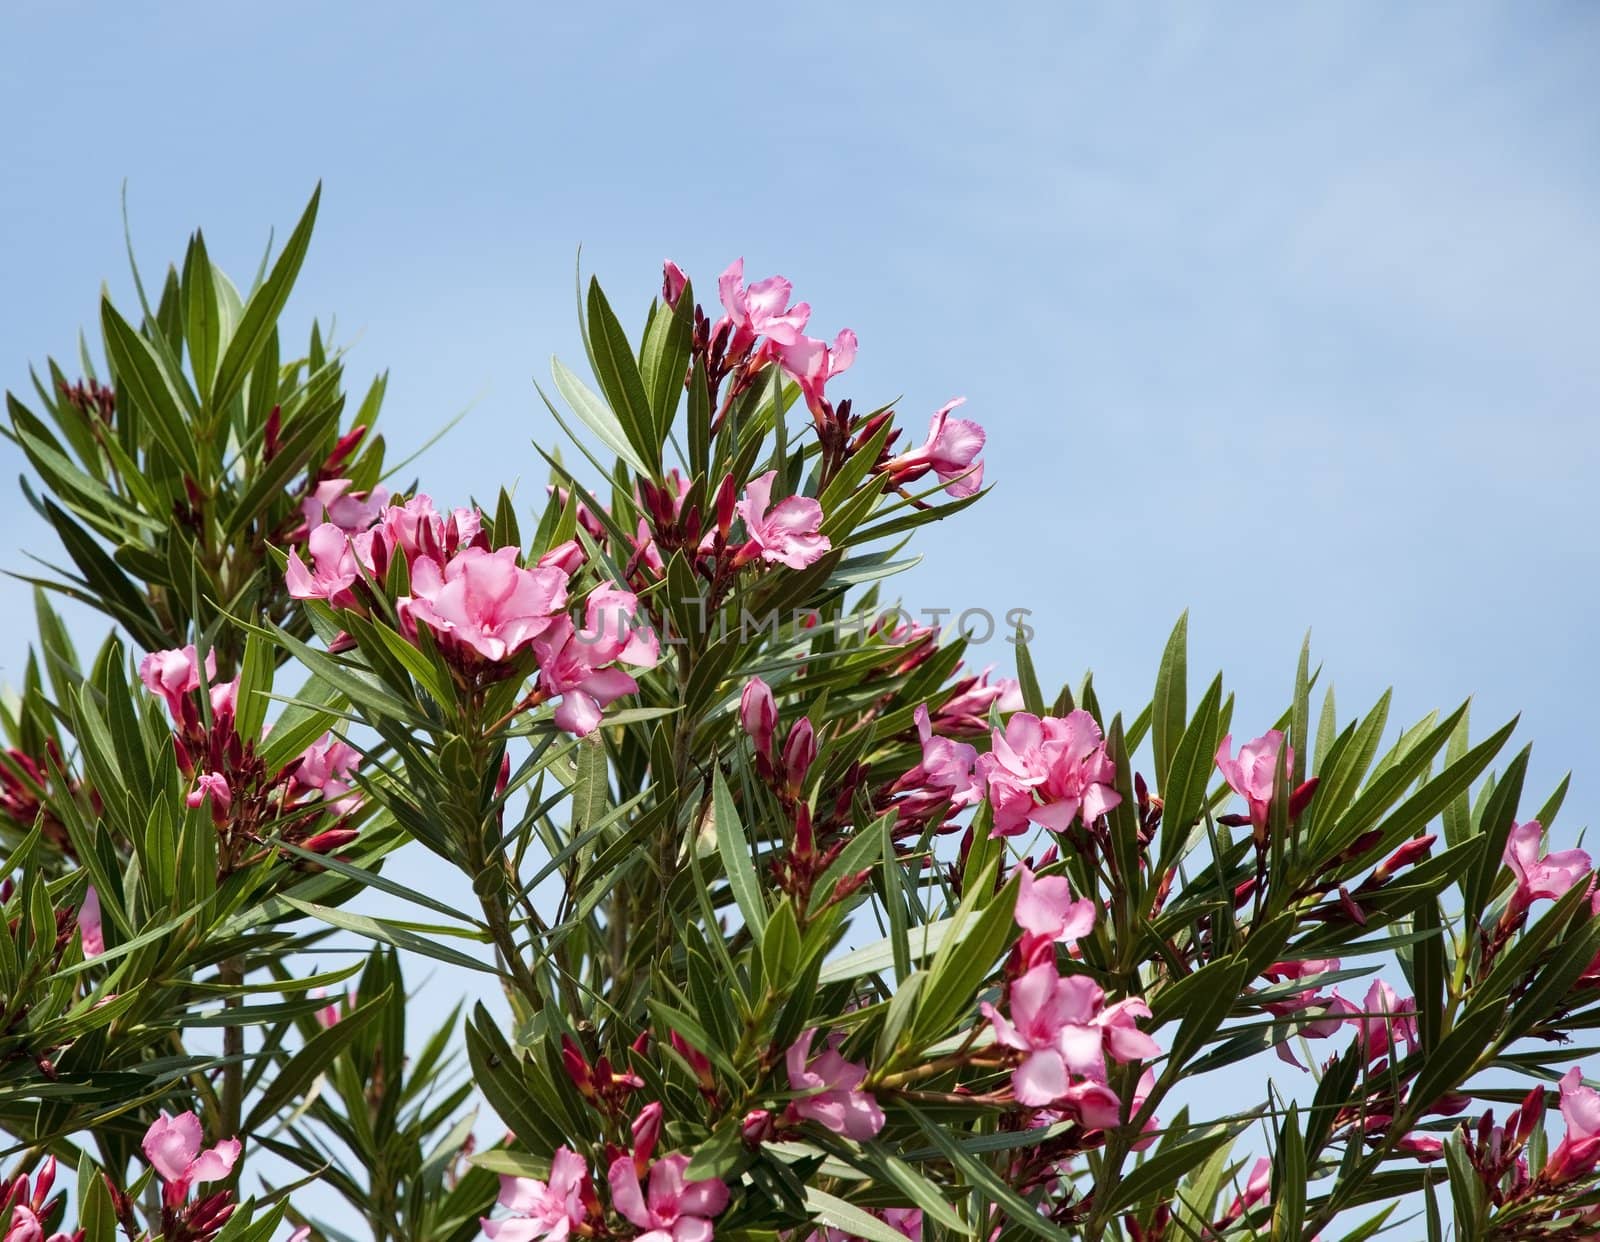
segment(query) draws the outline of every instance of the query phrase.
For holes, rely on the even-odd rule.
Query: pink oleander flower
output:
[[[772,276],[745,287],[743,283],[743,258],[738,258],[723,272],[718,281],[719,297],[727,313],[717,328],[725,324],[731,326],[731,335],[725,351],[730,358],[739,355],[759,337],[764,337],[775,346],[793,346],[809,320],[810,308],[806,302],[788,306],[792,290],[792,283],[782,276]]]
[[[805,1031],[786,1052],[786,1063],[791,1090],[809,1093],[789,1103],[791,1117],[812,1120],[834,1132],[858,1141],[874,1137],[885,1125],[884,1115],[873,1095],[858,1089],[866,1077],[867,1065],[846,1060],[838,1051],[840,1039],[836,1037],[823,1052],[813,1058],[809,1052],[816,1032],[814,1027]]]
[[[549,698],[560,700],[553,717],[558,726],[578,736],[585,736],[599,725],[603,709],[616,699],[639,689],[636,680],[614,664],[619,661],[640,669],[654,667],[659,657],[659,640],[649,627],[636,627],[637,597],[608,583],[592,592],[586,602],[586,628],[579,633],[566,615],[556,619],[547,631],[535,639],[532,646],[539,665],[540,687]]]
[[[951,411],[965,403],[966,397],[957,397],[942,407],[932,417],[924,444],[889,461],[885,468],[897,484],[909,483],[932,471],[944,483],[949,494],[957,498],[973,495],[982,488],[984,468],[978,458],[984,446],[986,437],[982,426],[970,420],[949,418]]]
[[[1022,832],[1030,822],[1057,832],[1065,831],[1080,814],[1087,824],[1119,805],[1121,797],[1114,789],[1115,765],[1106,752],[1100,730],[1090,713],[1078,709],[1064,718],[1038,717],[1026,712],[1013,713],[1004,731],[994,730],[991,752],[978,758],[978,772],[985,781],[994,815],[993,836],[1010,836]]]
[[[547,632],[559,617],[567,602],[567,575],[556,568],[525,569],[518,566],[519,548],[507,547],[491,552],[472,545],[455,554],[442,568],[430,556],[419,556],[411,567],[411,595],[396,602],[401,618],[427,625],[447,643],[458,643],[493,663],[506,660]]]
[[[90,884],[86,889],[83,901],[78,911],[77,921],[82,952],[86,959],[102,955],[105,951],[101,906],[96,887]]]
[[[56,1162],[54,1157],[46,1157],[35,1174],[23,1174],[11,1180],[0,1178],[0,1218],[10,1217],[3,1242],[46,1242],[42,1223],[55,1209],[61,1197],[54,1204],[48,1199],[56,1177]],[[83,1235],[81,1230],[72,1235],[60,1232],[50,1235],[48,1242],[80,1242]]]
[[[232,795],[229,784],[224,774],[220,772],[200,773],[196,778],[196,786],[186,797],[186,804],[191,808],[199,808],[210,796],[214,818],[224,819],[231,807]]]
[[[182,1205],[192,1185],[220,1180],[230,1174],[240,1154],[241,1144],[237,1138],[227,1139],[202,1152],[203,1132],[198,1118],[191,1110],[172,1117],[164,1111],[148,1129],[141,1144],[144,1154],[164,1183],[166,1203],[173,1208]]]
[[[1030,1107],[1045,1107],[1065,1097],[1074,1075],[1101,1083],[1105,1079],[1101,1035],[1089,1027],[1104,995],[1099,987],[1085,976],[1059,977],[1053,964],[1046,962],[1035,966],[1010,984],[1007,995],[1011,1014],[1009,1020],[985,1000],[979,1007],[993,1026],[997,1042],[1027,1054],[1012,1074],[1013,1093],[1019,1102]]]
[[[1389,1053],[1401,1042],[1409,1053],[1417,1048],[1418,1036],[1414,999],[1410,998],[1401,999],[1391,986],[1381,980],[1375,980],[1368,990],[1361,1010],[1344,1021],[1358,1030],[1357,1042],[1364,1047],[1369,1062]]]
[[[1097,916],[1096,902],[1092,899],[1074,900],[1068,879],[1064,876],[1037,877],[1025,863],[1016,869],[1020,879],[1014,915],[1015,920],[1028,936],[1046,942],[1070,943],[1092,932]]]
[[[149,692],[163,699],[174,719],[180,719],[184,702],[200,685],[200,662],[195,645],[191,644],[186,647],[151,653],[142,660],[139,667],[139,675],[142,683]],[[205,661],[205,672],[208,683],[216,674],[216,657],[214,651],[208,651]]]
[[[711,1242],[713,1235],[711,1220],[727,1207],[730,1198],[727,1186],[717,1178],[686,1182],[683,1175],[690,1158],[678,1153],[657,1160],[649,1173],[648,1198],[642,1190],[632,1157],[622,1154],[611,1163],[607,1173],[614,1208],[641,1231],[633,1242]]]
[[[302,753],[293,767],[290,790],[292,798],[315,792],[337,814],[343,815],[354,809],[361,801],[359,793],[355,793],[354,773],[361,763],[361,754],[347,743],[330,733],[326,733]]]
[[[1558,1185],[1590,1175],[1600,1164],[1600,1093],[1584,1085],[1580,1067],[1572,1067],[1560,1079],[1559,1106],[1566,1125],[1566,1132],[1560,1144],[1551,1152],[1542,1175],[1553,1184]]]
[[[1272,1161],[1267,1157],[1260,1157],[1254,1164],[1243,1191],[1237,1195],[1223,1216],[1225,1223],[1236,1220],[1269,1197],[1271,1189]]]
[[[536,563],[536,568],[555,568],[570,576],[578,571],[587,561],[587,555],[576,540],[568,540],[551,548],[541,556]]]
[[[347,532],[355,533],[367,530],[387,505],[389,491],[381,486],[373,488],[370,492],[352,493],[350,479],[329,479],[319,483],[301,506],[306,528],[310,529],[325,522]]]
[[[1308,989],[1279,1000],[1264,1002],[1263,1007],[1275,1015],[1286,1017],[1313,1012],[1320,1015],[1308,1021],[1301,1018],[1293,1034],[1306,1039],[1330,1038],[1353,1015],[1359,1012],[1355,1006],[1341,997],[1336,987],[1327,995]],[[1298,961],[1272,963],[1263,973],[1266,978],[1275,981],[1294,981],[1313,978],[1339,969],[1340,959],[1309,959]],[[1280,1059],[1302,1070],[1306,1068],[1295,1055],[1288,1038],[1277,1043],[1276,1050]]]
[[[770,496],[777,471],[770,471],[747,483],[743,497],[734,508],[744,522],[748,541],[736,554],[736,562],[742,564],[758,558],[795,569],[803,569],[819,560],[832,547],[829,538],[819,533],[823,515],[820,503],[808,497],[789,496],[773,507]]]
[[[481,515],[476,509],[456,508],[448,516],[440,515],[428,495],[416,495],[402,505],[392,505],[382,510],[373,532],[391,555],[396,551],[403,553],[409,565],[424,556],[438,564],[471,546],[483,546],[478,537],[483,533]]]
[[[967,735],[986,733],[991,706],[1005,716],[1020,711],[1024,705],[1019,682],[1014,677],[990,681],[994,665],[989,665],[978,676],[970,676],[957,684],[954,693],[934,714],[935,725],[941,732]]]
[[[779,346],[776,351],[781,365],[800,387],[809,408],[815,415],[821,415],[830,409],[825,396],[826,383],[852,366],[859,345],[856,335],[851,329],[842,329],[832,344],[800,334],[792,343]]]
[[[318,1024],[326,1029],[331,1029],[340,1021],[343,1015],[343,1007],[341,1001],[336,998],[314,1012],[314,1017]],[[311,994],[316,997],[320,997],[325,994],[322,989],[317,989]]]
[[[1518,913],[1527,910],[1533,901],[1541,899],[1557,900],[1573,887],[1589,877],[1592,867],[1590,856],[1579,848],[1541,855],[1543,829],[1538,821],[1528,821],[1511,829],[1502,858],[1516,880],[1511,902],[1511,911]]]
[[[1033,967],[1011,983],[1007,991],[1012,1019],[1007,1020],[986,1001],[979,1008],[991,1022],[999,1043],[1028,1054],[1012,1075],[1013,1093],[1021,1104],[1039,1108],[1067,1098],[1079,1108],[1085,1106],[1085,1093],[1068,1094],[1076,1078],[1103,1085],[1107,1080],[1105,1057],[1124,1063],[1156,1057],[1161,1053],[1153,1038],[1135,1026],[1135,1018],[1151,1016],[1144,1000],[1130,997],[1107,1007],[1102,989],[1085,975],[1058,977],[1054,964],[1047,961]],[[1116,1120],[1092,1123],[1098,1128],[1120,1123],[1120,1104],[1112,1093],[1109,1101],[1097,1097],[1093,1102],[1096,1109],[1110,1109]]]
[[[285,575],[286,586],[290,597],[297,599],[320,599],[337,608],[353,608],[358,605],[353,587],[364,575],[374,573],[372,555],[373,535],[369,532],[351,534],[330,522],[312,528],[305,547],[312,560],[309,568],[301,559],[298,549],[290,550]]]
[[[956,809],[974,805],[983,798],[983,786],[976,774],[977,752],[971,745],[935,735],[927,706],[919,703],[914,713],[922,749],[922,760],[915,771],[917,784],[946,793],[951,806]]]
[[[1443,1141],[1436,1136],[1415,1132],[1403,1136],[1395,1143],[1395,1151],[1409,1155],[1423,1164],[1443,1157]]]
[[[1251,823],[1259,830],[1264,830],[1268,821],[1278,768],[1280,752],[1284,753],[1284,772],[1292,772],[1294,759],[1293,747],[1286,747],[1283,733],[1275,729],[1241,747],[1237,760],[1231,756],[1232,734],[1223,737],[1216,754],[1215,765],[1233,791],[1248,801]]]
[[[688,283],[688,277],[681,267],[668,258],[663,263],[662,301],[675,310],[684,290]]]
[[[771,757],[775,732],[778,722],[778,712],[771,689],[760,677],[751,677],[740,696],[740,715],[741,727],[750,739],[757,755]]]
[[[553,1154],[549,1181],[501,1174],[498,1204],[513,1214],[511,1218],[499,1220],[480,1218],[484,1236],[492,1242],[564,1242],[575,1228],[583,1226],[589,1215],[585,1200],[592,1197],[587,1165],[583,1157],[563,1145]]]

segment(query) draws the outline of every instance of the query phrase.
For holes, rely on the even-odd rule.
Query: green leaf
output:
[[[136,409],[147,419],[161,444],[191,477],[200,480],[201,474],[196,444],[179,396],[162,361],[146,339],[123,318],[107,298],[102,300],[101,315],[106,348],[118,385],[133,399]]]
[[[1195,713],[1175,747],[1166,783],[1159,787],[1164,801],[1161,828],[1160,870],[1165,870],[1181,854],[1191,828],[1205,806],[1208,783],[1220,739],[1222,680],[1219,673],[1206,691]]]
[[[761,888],[751,857],[748,843],[730,793],[719,769],[714,769],[712,810],[716,827],[717,844],[731,891],[752,936],[759,945],[765,930],[768,916]]]
[[[181,289],[185,336],[190,354],[190,363],[202,403],[208,402],[219,355],[222,329],[218,300],[210,262],[202,234],[196,231],[191,240],[185,257]]]
[[[622,425],[609,406],[559,360],[553,356],[551,366],[555,386],[571,408],[583,422],[615,456],[619,458],[636,473],[648,477],[654,473],[632,444]],[[553,405],[545,398],[547,404],[555,412]]]
[[[628,440],[643,461],[650,465],[652,475],[660,474],[660,441],[657,437],[655,417],[626,333],[611,308],[597,280],[591,276],[588,295],[590,339],[597,379]]]
[[[979,885],[965,897],[952,920],[955,926],[929,968],[929,976],[911,1029],[915,1040],[932,1041],[942,1037],[961,1016],[973,1011],[979,986],[987,978],[1015,931],[1013,916],[1019,883],[1015,876],[979,910],[976,903],[992,895],[993,875],[986,872]],[[971,931],[963,930],[970,920]]]
[[[938,1149],[968,1182],[1005,1211],[1011,1223],[1050,1242],[1061,1242],[1068,1235],[1042,1217],[1035,1206],[1016,1192],[987,1165],[965,1150],[945,1127],[908,1103],[901,1106],[912,1117],[932,1146]]]
[[[320,182],[266,280],[252,292],[219,364],[211,398],[211,408],[221,411],[241,392],[258,355],[266,345],[286,304],[308,248],[319,204],[321,188]]]
[[[684,391],[691,353],[694,321],[693,287],[686,284],[675,309],[659,308],[648,329],[640,354],[640,371],[654,418],[657,444],[665,441]]]
[[[1188,719],[1186,702],[1187,684],[1187,628],[1188,614],[1186,609],[1174,626],[1161,659],[1152,704],[1152,741],[1157,788],[1165,793],[1169,787],[1169,776],[1179,740],[1183,735]]]

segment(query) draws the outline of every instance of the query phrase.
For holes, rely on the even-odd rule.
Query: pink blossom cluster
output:
[[[478,512],[463,508],[442,517],[426,495],[378,509],[367,529],[354,531],[329,521],[312,529],[307,546],[313,562],[309,568],[291,551],[287,582],[293,598],[320,599],[335,607],[359,608],[356,584],[366,578],[382,579],[390,556],[405,556],[411,590],[394,604],[402,632],[415,641],[424,626],[452,665],[467,670],[504,665],[525,650],[531,650],[538,667],[538,701],[556,702],[555,723],[579,736],[596,729],[604,708],[639,685],[621,666],[653,668],[659,659],[658,639],[640,617],[637,596],[604,582],[587,596],[582,630],[567,613],[571,577],[587,559],[572,540],[553,548],[528,567],[516,546],[491,549]]]
[[[1336,987],[1324,994],[1311,987],[1287,997],[1266,1002],[1264,1007],[1277,1015],[1297,1017],[1297,1034],[1308,1039],[1328,1038],[1347,1025],[1356,1031],[1356,1042],[1369,1062],[1394,1055],[1402,1046],[1408,1055],[1418,1047],[1418,1031],[1414,998],[1401,998],[1391,985],[1381,979],[1372,981],[1360,1007],[1342,997]],[[1339,969],[1340,959],[1312,959],[1274,963],[1262,973],[1273,981],[1311,980]],[[1278,1057],[1303,1069],[1286,1041],[1278,1043]]]
[[[2,1242],[82,1242],[84,1231],[56,1232],[46,1236],[44,1223],[58,1210],[64,1195],[51,1202],[50,1192],[54,1184],[57,1166],[54,1156],[48,1156],[40,1165],[36,1174],[20,1174],[9,1180],[0,1178],[0,1222],[9,1220]]]
[[[860,1088],[867,1075],[867,1065],[844,1059],[839,1049],[843,1036],[832,1036],[823,1052],[813,1056],[810,1051],[816,1031],[809,1028],[786,1050],[785,1061],[791,1089],[802,1094],[788,1105],[785,1118],[790,1122],[810,1120],[833,1132],[858,1141],[874,1138],[885,1125],[885,1117],[873,1094]]]
[[[322,736],[276,774],[263,773],[254,755],[256,739],[239,737],[234,726],[240,680],[216,684],[216,653],[208,651],[203,663],[194,645],[152,653],[143,658],[138,671],[146,690],[164,701],[175,725],[174,746],[180,770],[195,782],[185,798],[192,809],[210,803],[213,819],[220,825],[235,817],[235,796],[248,796],[255,802],[254,820],[259,823],[264,809],[279,817],[290,810],[314,805],[340,819],[352,813],[362,802],[353,778],[362,758],[352,746],[328,733]],[[356,836],[353,829],[338,826],[312,833],[303,819],[295,825],[302,847],[319,853],[338,847]],[[209,725],[201,709],[202,668],[208,691]]]
[[[688,1180],[684,1175],[690,1157],[679,1153],[653,1158],[662,1127],[662,1105],[653,1102],[640,1112],[631,1125],[632,1150],[617,1153],[609,1162],[606,1179],[613,1208],[638,1230],[635,1242],[712,1242],[712,1220],[727,1207],[730,1197],[727,1186],[718,1179]],[[574,1234],[591,1238],[604,1230],[603,1214],[586,1159],[565,1145],[553,1155],[549,1180],[502,1175],[499,1204],[511,1214],[508,1218],[481,1220],[485,1237],[492,1242],[564,1242]]]
[[[191,1110],[172,1116],[163,1111],[147,1130],[140,1146],[163,1184],[162,1201],[164,1222],[181,1221],[184,1236],[198,1240],[211,1237],[226,1224],[234,1210],[233,1194],[226,1190],[215,1192],[190,1203],[189,1194],[195,1186],[227,1179],[242,1153],[238,1138],[225,1139],[209,1148],[203,1148],[203,1130],[199,1118]]]
[[[744,260],[736,259],[718,278],[718,295],[725,314],[706,331],[706,345],[737,372],[739,387],[748,386],[767,365],[775,363],[798,387],[824,439],[846,429],[845,403],[836,404],[827,396],[827,385],[853,364],[859,344],[855,332],[843,328],[831,341],[805,335],[812,309],[805,302],[791,304],[792,282],[780,275],[744,284]],[[982,487],[985,431],[975,422],[950,416],[966,399],[956,397],[933,414],[924,444],[893,457],[883,456],[874,466],[898,487],[933,473],[950,495],[960,498],[973,495]],[[669,260],[664,265],[663,298],[675,308],[688,280],[681,268]],[[849,447],[858,452],[879,428],[881,419],[866,422]]]
[[[1004,730],[994,729],[991,751],[977,759],[976,771],[986,786],[994,818],[992,836],[1012,836],[1023,832],[1030,823],[1063,833],[1079,818],[1088,825],[1122,802],[1114,787],[1116,768],[1106,750],[1100,729],[1090,712],[1079,709],[1062,718],[1036,716],[1022,711],[1011,716]]]
[[[1233,791],[1247,801],[1248,817],[1222,816],[1218,821],[1235,826],[1246,822],[1252,826],[1258,841],[1264,841],[1280,763],[1285,773],[1293,773],[1294,749],[1287,745],[1283,732],[1274,729],[1240,747],[1237,757],[1232,756],[1232,734],[1223,737],[1216,753],[1215,765]],[[1312,778],[1290,793],[1288,810],[1290,821],[1296,820],[1317,787],[1317,780]]]
[[[1572,888],[1592,879],[1592,864],[1589,855],[1579,848],[1547,853],[1542,851],[1543,829],[1538,821],[1529,821],[1511,828],[1503,854],[1503,863],[1511,871],[1514,883],[1507,916],[1515,919],[1524,914],[1536,900],[1558,900]]]
[[[1103,990],[1085,975],[1059,976],[1054,962],[1042,961],[1011,982],[1007,990],[1008,1018],[986,1000],[980,1004],[999,1044],[1021,1055],[1010,1082],[1017,1102],[1031,1108],[1053,1108],[1077,1119],[1086,1129],[1108,1129],[1122,1123],[1121,1101],[1107,1083],[1106,1059],[1121,1063],[1149,1060],[1160,1055],[1160,1047],[1135,1022],[1151,1015],[1147,1004],[1136,996],[1106,1006]]]

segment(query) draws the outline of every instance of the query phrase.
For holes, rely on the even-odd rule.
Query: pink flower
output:
[[[730,1195],[726,1184],[714,1178],[685,1183],[683,1175],[690,1158],[678,1153],[656,1161],[649,1174],[648,1199],[642,1191],[632,1157],[619,1155],[607,1170],[614,1208],[642,1231],[633,1242],[710,1242],[713,1235],[711,1219],[727,1207]]]
[[[1443,1154],[1443,1141],[1438,1137],[1421,1133],[1413,1133],[1402,1136],[1396,1143],[1395,1150],[1408,1155],[1424,1163],[1441,1158]]]
[[[998,1042],[1026,1054],[1012,1076],[1013,1093],[1019,1102],[1030,1107],[1044,1107],[1066,1095],[1073,1075],[1105,1082],[1101,1035],[1089,1025],[1104,998],[1101,989],[1085,976],[1059,977],[1053,964],[1046,962],[1035,966],[1010,984],[1007,994],[1012,1017],[1008,1020],[986,1001],[979,1006],[993,1026]]]
[[[1002,678],[991,683],[990,678],[993,668],[992,664],[976,676],[958,682],[952,696],[934,714],[935,723],[941,732],[967,734],[986,733],[990,708],[994,707],[1005,716],[1021,710],[1024,706],[1019,683],[1015,678]]]
[[[592,1195],[587,1164],[577,1152],[563,1145],[553,1154],[548,1183],[537,1179],[500,1175],[499,1205],[513,1214],[511,1219],[499,1220],[481,1219],[484,1235],[492,1242],[564,1242],[574,1228],[584,1224],[588,1216],[585,1199]]]
[[[770,756],[779,715],[771,688],[759,677],[752,677],[747,683],[741,695],[740,706],[740,725],[749,737],[758,755]]]
[[[1263,831],[1267,824],[1278,768],[1280,752],[1284,752],[1284,772],[1292,772],[1294,758],[1293,747],[1285,747],[1283,732],[1272,729],[1265,735],[1243,745],[1236,760],[1231,757],[1232,735],[1224,736],[1214,759],[1216,766],[1234,792],[1248,800],[1251,823]]]
[[[312,562],[310,568],[301,560],[298,549],[290,551],[285,576],[286,587],[290,596],[296,599],[320,599],[337,608],[354,608],[358,604],[353,589],[364,574],[373,574],[372,533],[351,534],[331,523],[324,523],[311,530],[306,545]]]
[[[213,1147],[202,1151],[203,1135],[200,1120],[191,1110],[173,1117],[162,1111],[161,1115],[148,1129],[141,1144],[144,1154],[165,1184],[165,1199],[172,1206],[182,1205],[192,1185],[220,1180],[230,1174],[240,1154],[241,1146],[236,1137],[221,1141]]]
[[[1064,718],[1038,717],[1021,711],[1012,715],[1004,732],[994,730],[991,753],[978,758],[978,771],[986,782],[994,817],[993,836],[1007,836],[1019,834],[1031,822],[1057,832],[1065,831],[1079,815],[1089,823],[1120,804],[1121,796],[1114,791],[1115,765],[1106,752],[1099,728],[1090,713],[1078,709]]]
[[[1091,899],[1074,900],[1069,882],[1065,876],[1049,876],[1038,879],[1025,863],[1018,866],[1019,886],[1014,915],[1016,923],[1030,936],[1048,942],[1072,942],[1092,932],[1097,914],[1096,903]]]
[[[336,999],[315,1011],[314,1016],[318,1024],[324,1028],[333,1028],[343,1017],[341,1001]],[[324,992],[318,988],[312,995],[320,997]]]
[[[191,808],[199,808],[205,801],[208,795],[211,799],[214,818],[225,818],[231,806],[232,795],[229,784],[224,774],[220,772],[201,773],[196,779],[196,787],[186,797],[186,804]]]
[[[674,261],[667,259],[663,264],[662,300],[672,309],[676,309],[679,300],[688,282],[687,274]]]
[[[163,699],[174,719],[180,718],[185,698],[200,687],[200,664],[196,647],[191,644],[186,647],[151,653],[142,660],[139,669],[140,680],[149,692]],[[208,683],[216,674],[216,657],[214,651],[208,651],[205,662],[205,672]]]
[[[922,759],[916,770],[920,777],[918,784],[946,793],[953,809],[974,805],[983,797],[982,784],[975,774],[977,752],[971,745],[935,735],[927,706],[919,703],[914,713],[922,749]]]
[[[1243,1192],[1237,1195],[1223,1217],[1224,1221],[1232,1222],[1269,1197],[1271,1188],[1272,1161],[1266,1157],[1261,1157],[1255,1162]]]
[[[105,951],[101,907],[96,888],[90,884],[86,889],[84,898],[78,912],[78,926],[82,951],[86,959],[102,955]]]
[[[729,358],[740,354],[763,335],[775,346],[791,346],[797,341],[809,318],[809,304],[788,305],[792,290],[791,282],[781,276],[774,276],[758,281],[746,288],[743,284],[743,258],[738,258],[726,269],[718,281],[719,296],[727,313],[721,324],[729,324],[733,331],[725,350]]]
[[[776,351],[782,367],[799,385],[813,415],[825,414],[830,408],[824,395],[827,382],[849,368],[855,357],[858,345],[856,334],[851,329],[842,329],[832,344],[802,335],[790,343],[779,346]]]
[[[291,778],[292,796],[315,792],[329,803],[336,814],[346,814],[361,802],[359,794],[351,795],[354,788],[353,774],[361,762],[361,755],[347,743],[330,733],[326,733],[299,756]]]
[[[301,506],[307,529],[323,523],[331,524],[346,532],[354,533],[366,530],[386,507],[389,491],[381,486],[364,493],[350,493],[351,479],[331,479],[320,482]]]
[[[786,1064],[791,1089],[808,1094],[790,1103],[789,1110],[794,1117],[813,1120],[832,1131],[858,1141],[874,1137],[885,1125],[884,1115],[872,1094],[859,1090],[868,1070],[864,1064],[847,1061],[838,1051],[839,1037],[831,1040],[827,1049],[813,1059],[809,1051],[816,1031],[812,1028],[805,1031],[786,1052]]]
[[[587,555],[576,540],[567,540],[542,554],[535,565],[539,568],[555,568],[570,576],[583,566],[587,560]]]
[[[773,507],[770,497],[777,471],[770,471],[747,484],[744,495],[734,508],[744,521],[749,542],[737,553],[738,564],[759,558],[801,570],[820,559],[831,547],[830,539],[819,532],[823,517],[821,506],[815,499],[791,495]]]
[[[447,517],[439,515],[429,495],[418,495],[398,506],[391,505],[383,510],[373,533],[381,537],[388,552],[401,551],[410,564],[422,556],[441,563],[466,547],[474,545],[482,531],[481,516],[476,509],[456,508]]]
[[[1591,873],[1591,859],[1585,851],[1576,849],[1541,855],[1542,827],[1538,821],[1528,821],[1511,829],[1502,859],[1515,878],[1515,887],[1511,901],[1511,909],[1519,913],[1526,910],[1536,899],[1557,900]]]
[[[1361,1012],[1344,1020],[1358,1031],[1357,1042],[1363,1046],[1368,1060],[1374,1060],[1390,1052],[1398,1043],[1403,1042],[1408,1052],[1416,1050],[1418,1038],[1414,999],[1408,998],[1402,1000],[1388,983],[1376,979],[1367,992]]]
[[[401,617],[422,622],[447,641],[462,644],[490,662],[504,661],[545,633],[555,621],[567,599],[567,575],[556,568],[525,569],[518,566],[519,548],[507,547],[490,552],[475,546],[460,550],[442,569],[429,555],[418,556],[411,569],[411,595],[396,602]]]
[[[1309,1011],[1319,1015],[1308,1021],[1303,1018],[1296,1024],[1295,1035],[1307,1039],[1327,1038],[1334,1034],[1353,1015],[1359,1012],[1355,1006],[1343,999],[1335,988],[1325,995],[1308,989],[1279,1000],[1263,1002],[1263,1007],[1272,1013],[1282,1017],[1302,1015]],[[1309,960],[1272,963],[1263,973],[1269,980],[1284,981],[1307,979],[1338,970],[1340,965],[1339,959],[1307,959]],[[1301,1069],[1306,1069],[1294,1054],[1289,1039],[1277,1043],[1277,1054],[1280,1059]]]
[[[558,617],[548,630],[533,641],[533,649],[540,668],[540,686],[548,697],[561,699],[553,717],[558,726],[580,737],[592,732],[600,722],[603,708],[618,698],[639,689],[634,678],[613,665],[617,661],[641,668],[654,667],[659,657],[659,641],[651,629],[634,627],[638,606],[637,597],[607,583],[588,596],[586,629],[578,633],[568,617]]]
[[[951,496],[962,497],[973,495],[982,488],[983,464],[977,460],[985,444],[985,432],[979,424],[968,420],[949,418],[950,412],[966,402],[964,397],[957,397],[942,407],[932,417],[924,444],[889,461],[886,468],[897,484],[909,483],[931,471],[938,476]]]
[[[1589,1175],[1600,1163],[1600,1093],[1584,1085],[1580,1067],[1572,1067],[1560,1079],[1559,1107],[1566,1125],[1566,1132],[1561,1142],[1551,1153],[1543,1175],[1556,1185]]]

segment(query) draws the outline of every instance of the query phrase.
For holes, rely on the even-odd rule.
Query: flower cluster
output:
[[[60,1213],[66,1196],[60,1194],[52,1201],[49,1196],[56,1176],[56,1160],[51,1155],[41,1163],[36,1174],[20,1174],[10,1180],[0,1179],[0,1225],[5,1225],[4,1242],[83,1242],[84,1231],[45,1233],[45,1223]]]
[[[194,645],[151,653],[140,663],[139,676],[146,689],[166,704],[175,728],[173,743],[180,771],[192,784],[185,799],[192,809],[208,805],[220,832],[219,866],[225,871],[237,867],[252,848],[267,844],[268,831],[313,853],[326,853],[346,844],[358,834],[348,820],[362,803],[353,776],[361,761],[358,751],[342,740],[326,733],[278,771],[268,772],[258,755],[256,738],[242,737],[235,728],[239,679],[218,684],[215,651],[208,651],[203,662]]]
[[[224,1139],[208,1149],[203,1147],[203,1128],[197,1115],[190,1110],[171,1117],[164,1110],[148,1129],[140,1146],[162,1183],[162,1236],[196,1242],[211,1238],[228,1222],[236,1207],[231,1190],[215,1191],[190,1203],[190,1192],[194,1187],[228,1178],[242,1153],[238,1138]]]
[[[1075,1117],[1087,1130],[1106,1129],[1122,1124],[1121,1101],[1107,1083],[1106,1058],[1122,1063],[1147,1060],[1160,1055],[1160,1048],[1151,1037],[1136,1026],[1136,1019],[1150,1016],[1149,1006],[1139,997],[1128,998],[1107,1006],[1103,990],[1086,975],[1060,976],[1054,963],[1046,961],[1034,966],[1009,984],[1007,991],[1008,1018],[986,1000],[979,1006],[992,1025],[997,1042],[1021,1055],[1010,1080],[1016,1101],[1030,1108],[1053,1107]]]
[[[994,816],[993,836],[1015,836],[1032,824],[1063,834],[1079,817],[1087,826],[1120,804],[1122,796],[1114,790],[1116,767],[1107,752],[1099,726],[1089,712],[1079,709],[1064,718],[1040,717],[1024,712],[1013,713],[1004,730],[994,730],[991,751],[977,759],[977,773],[985,785]]]

